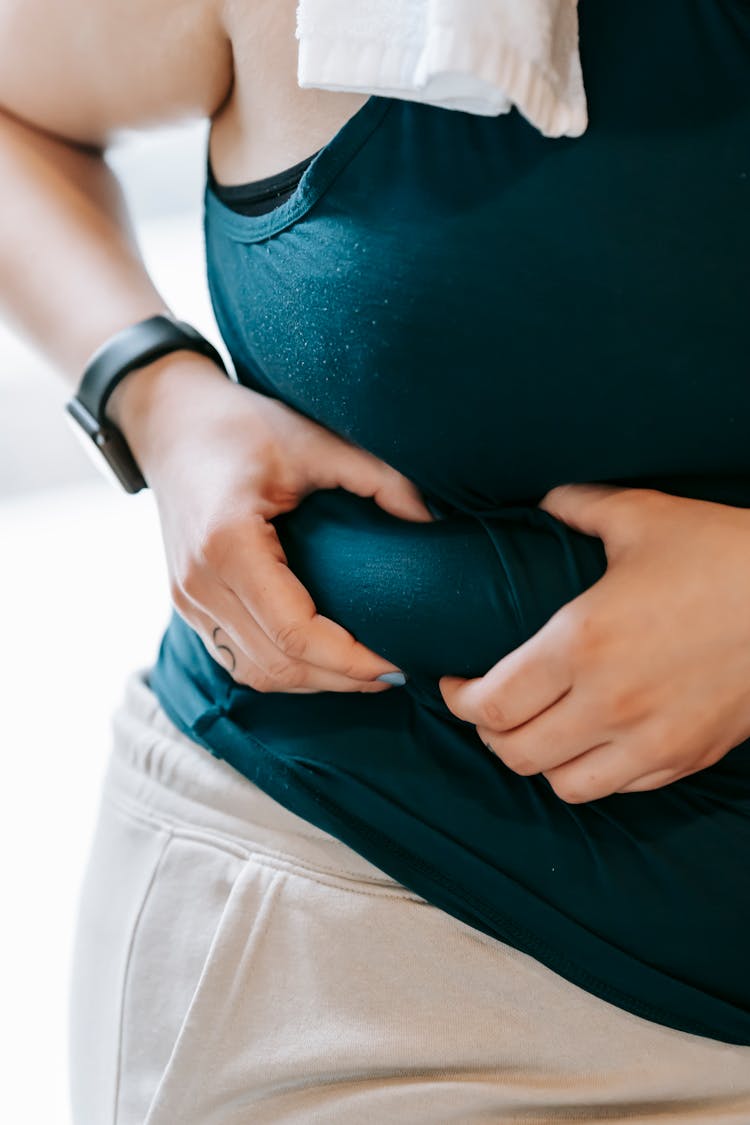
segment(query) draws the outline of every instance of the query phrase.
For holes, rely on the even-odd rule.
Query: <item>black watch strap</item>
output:
[[[227,368],[218,350],[200,333],[188,323],[159,314],[126,327],[103,343],[91,357],[88,362],[76,393],[76,398],[100,424],[114,425],[105,413],[107,400],[118,384],[131,370],[142,367],[171,352],[183,349],[196,351],[213,360],[227,373]]]
[[[231,378],[220,352],[190,324],[163,314],[159,314],[126,327],[104,342],[93,354],[87,364],[75,395],[65,404],[65,408],[94,443],[121,485],[127,492],[136,492],[148,486],[122,433],[106,413],[107,401],[117,385],[132,370],[142,367],[171,352],[185,349],[197,352],[212,360]]]

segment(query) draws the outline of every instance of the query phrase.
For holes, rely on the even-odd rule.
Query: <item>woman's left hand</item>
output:
[[[475,725],[479,737],[510,769],[523,776],[543,773],[560,799],[575,804],[614,794],[656,789],[715,764],[750,735],[750,510],[643,489],[588,483],[560,485],[547,493],[538,506],[577,530],[603,539],[608,565],[603,577],[555,613],[538,632],[477,679],[443,675],[438,682],[446,704],[456,716]]]

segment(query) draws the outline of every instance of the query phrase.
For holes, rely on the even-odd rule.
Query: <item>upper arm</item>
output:
[[[220,0],[0,0],[0,108],[65,140],[103,149],[117,130],[164,123],[184,117],[212,116],[230,93],[233,77],[231,44],[222,25]]]

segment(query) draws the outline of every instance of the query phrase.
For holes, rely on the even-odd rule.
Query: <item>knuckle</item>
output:
[[[307,673],[303,666],[285,661],[276,661],[264,667],[254,666],[249,676],[248,686],[261,693],[290,691],[299,687],[306,686]]]
[[[646,487],[627,487],[615,496],[615,502],[621,510],[634,520],[641,519],[645,506],[656,507],[664,502],[665,494],[658,490]]]
[[[276,528],[270,520],[280,504],[274,504],[273,509],[265,513],[256,507],[249,510],[242,511],[240,515],[236,516],[232,524],[225,524],[217,530],[221,535],[231,546],[235,546],[239,539],[251,551],[270,549],[275,549],[278,543]]]
[[[273,677],[269,675],[263,670],[259,668],[253,668],[241,682],[255,691],[261,693],[268,693],[279,689]]]
[[[538,766],[530,762],[527,757],[517,753],[513,754],[503,754],[504,762],[511,770],[521,776],[529,776],[539,772]]]
[[[362,674],[361,661],[359,658],[359,646],[354,638],[350,638],[347,645],[346,654],[338,658],[334,668],[327,669],[342,676],[365,683],[372,682],[362,680]]]
[[[193,559],[177,582],[180,592],[182,596],[192,600],[198,600],[198,594],[202,586],[204,579],[201,566],[198,560]]]
[[[309,647],[309,638],[307,632],[308,622],[293,621],[285,624],[277,629],[271,639],[286,656],[298,659],[303,659]]]
[[[282,655],[278,658],[270,660],[264,667],[265,675],[279,685],[279,690],[302,686],[304,679],[304,672],[299,664],[289,660],[286,656]]]
[[[558,797],[565,802],[571,804],[577,804],[582,803],[590,799],[589,795],[585,791],[585,787],[576,781],[565,779],[551,779],[550,785]]]
[[[684,744],[680,733],[676,728],[670,733],[668,726],[664,726],[659,732],[644,736],[638,756],[634,758],[643,771],[653,772],[675,770],[685,763],[685,754],[678,748]]]
[[[600,651],[602,645],[603,637],[600,621],[594,612],[579,610],[571,629],[571,644],[577,656],[590,656]]]
[[[206,533],[201,541],[199,555],[202,564],[208,566],[214,570],[220,569],[227,554],[228,546],[228,539],[227,528],[223,525],[212,528]]]
[[[487,699],[482,702],[479,709],[480,713],[479,717],[482,725],[494,730],[503,730],[507,723],[507,717],[503,708],[495,699]]]
[[[608,708],[610,720],[616,724],[627,723],[635,717],[640,714],[640,691],[624,686],[618,686],[609,697]]]
[[[170,581],[170,596],[173,603],[179,612],[184,615],[188,610],[190,606],[190,600],[186,595],[180,583],[176,580]]]
[[[669,496],[655,489],[634,487],[624,489],[613,498],[616,510],[618,536],[622,542],[633,542],[641,532],[646,522],[654,519],[662,508],[669,504]]]
[[[606,493],[600,498],[599,503],[610,508],[618,508],[618,515],[637,511],[642,504],[644,494],[646,490],[629,486],[623,486],[611,493]]]

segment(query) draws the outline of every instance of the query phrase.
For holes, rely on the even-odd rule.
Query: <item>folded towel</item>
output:
[[[408,99],[487,116],[507,113],[514,106],[546,136],[580,136],[588,125],[587,106],[579,53],[577,0],[299,0],[297,10],[298,86],[353,91]]]

